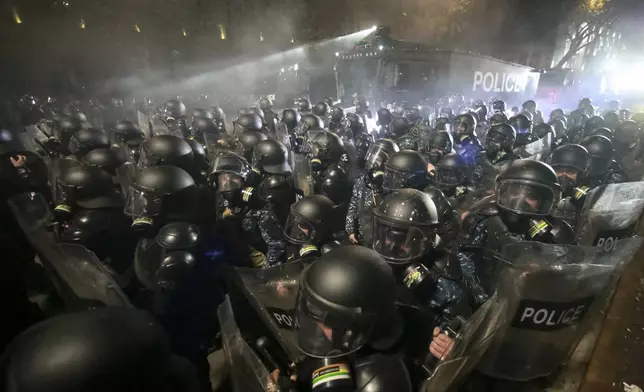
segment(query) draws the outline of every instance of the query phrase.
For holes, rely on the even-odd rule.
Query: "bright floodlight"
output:
[[[294,70],[297,71],[299,70],[299,65],[296,63],[294,66]]]
[[[380,45],[379,48],[380,51],[383,51],[384,50],[384,46],[382,45]]]
[[[372,32],[373,31],[377,30],[377,26],[375,25],[374,24],[371,28]]]
[[[340,53],[339,52],[335,52],[335,56],[338,57],[339,57]]]

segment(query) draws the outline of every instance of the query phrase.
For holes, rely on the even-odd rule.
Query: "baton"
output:
[[[440,333],[442,333],[453,339],[458,338],[459,331],[462,326],[462,320],[458,317],[454,317],[451,321],[447,322],[440,327],[441,331]],[[430,351],[425,358],[422,366],[428,373],[430,377],[433,375],[439,363],[443,359],[436,358]]]

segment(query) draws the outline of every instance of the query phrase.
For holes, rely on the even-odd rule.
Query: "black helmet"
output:
[[[120,197],[116,194],[112,177],[107,171],[95,167],[75,164],[68,167],[62,171],[56,181],[56,190],[55,211],[59,214],[68,215],[77,207],[88,209],[107,208],[121,206],[123,203]]]
[[[446,117],[438,117],[435,122],[435,130],[440,131],[446,131],[451,133],[451,122],[450,118]]]
[[[392,113],[386,108],[381,108],[377,111],[378,123],[382,126],[388,125],[391,123],[392,119]]]
[[[396,341],[402,331],[396,306],[396,295],[397,285],[391,269],[377,253],[364,247],[352,246],[346,246],[334,249],[306,268],[300,276],[299,290],[295,313],[296,321],[299,326],[298,333],[298,348],[310,357],[327,359],[348,355],[371,343],[377,347],[379,342]]]
[[[412,135],[406,134],[401,137],[399,137],[396,141],[399,146],[401,150],[411,150],[418,151],[418,142],[416,138]]]
[[[564,136],[565,136],[567,127],[565,121],[559,118],[553,118],[547,123],[549,124],[553,127],[554,133],[556,138],[560,138]]]
[[[595,129],[605,127],[605,122],[602,116],[593,116],[589,118],[589,120],[585,123],[584,130],[585,134],[587,135]]]
[[[91,391],[99,392],[118,391],[127,392],[165,390],[171,385],[176,385],[176,390],[189,390],[197,385],[195,375],[178,369],[191,365],[184,359],[174,356],[164,329],[150,313],[141,310],[124,308],[100,308],[95,310],[68,314],[50,318],[31,327],[15,338],[5,354],[2,383],[7,386],[7,390],[28,392]]]
[[[456,135],[460,136],[467,135],[474,135],[477,125],[477,121],[472,113],[466,113],[457,116],[453,122],[452,132]]]
[[[394,116],[391,122],[390,129],[392,135],[399,137],[408,132],[411,126],[407,118],[399,116]]]
[[[166,220],[177,221],[190,219],[197,213],[201,213],[195,203],[197,196],[198,190],[191,175],[181,168],[173,166],[157,166],[155,167],[147,167],[137,171],[130,181],[126,204],[124,212],[133,218],[133,227],[141,227],[152,226],[157,216],[162,215]]]
[[[237,153],[241,155],[249,161],[252,161],[252,152],[254,147],[260,142],[268,139],[266,135],[259,131],[253,130],[249,130],[242,132],[239,136],[239,141]]]
[[[455,218],[454,209],[446,195],[438,188],[433,186],[428,186],[423,189],[423,193],[429,196],[433,201],[437,211],[439,224],[438,229],[438,233],[440,237],[440,241],[438,244],[434,244],[435,247],[439,246],[442,247],[453,241],[458,240],[459,230],[458,223]]]
[[[627,121],[631,119],[631,111],[627,109],[623,109],[619,111],[620,120],[623,121]]]
[[[435,164],[446,154],[453,152],[453,146],[454,144],[452,136],[448,131],[433,131],[429,136],[429,139],[427,145],[427,153],[430,163]]]
[[[290,173],[291,169],[288,162],[288,151],[282,143],[273,139],[266,139],[257,143],[253,149],[252,156],[252,165],[263,172],[273,174],[283,174]]]
[[[526,111],[534,114],[535,112],[536,114],[537,107],[537,103],[533,100],[529,100],[525,102],[524,102],[522,106],[523,111]]]
[[[220,122],[225,122],[226,118],[224,111],[220,107],[214,106],[210,108],[212,115],[213,120]]]
[[[613,136],[613,132],[608,128],[606,127],[603,127],[592,130],[588,135],[588,136],[599,135],[604,136],[612,140]]]
[[[192,149],[189,143],[183,139],[176,136],[168,135],[158,135],[144,141],[141,146],[141,154],[137,164],[137,168],[142,168],[161,165],[174,165],[189,171],[192,167],[194,154]]]
[[[233,204],[238,204],[243,198],[243,191],[250,181],[254,172],[246,159],[240,155],[229,151],[225,151],[216,156],[211,166],[210,172],[208,177],[210,184],[214,184],[224,199]]]
[[[486,142],[486,152],[490,157],[504,151],[508,152],[512,150],[516,139],[516,131],[510,124],[504,123],[492,125],[488,131]]]
[[[298,244],[310,244],[317,245],[323,243],[331,233],[332,226],[329,223],[335,212],[333,201],[324,195],[311,195],[303,198],[292,204],[287,221],[284,227],[284,236],[289,243]]]
[[[108,148],[110,144],[108,136],[104,132],[91,128],[89,129],[82,129],[74,132],[69,141],[68,150],[73,154],[80,157],[95,148]]]
[[[392,190],[406,188],[411,188],[420,189],[426,184],[428,175],[427,163],[421,154],[416,151],[408,150],[402,150],[390,156],[385,165],[385,175],[383,185],[384,189]]]
[[[81,129],[82,127],[81,121],[76,117],[74,116],[66,116],[61,119],[59,123],[59,127],[61,128],[63,132],[68,133],[72,133],[77,131]]]
[[[501,100],[495,100],[492,105],[493,109],[493,111],[504,112],[506,111],[506,105],[505,101]]]
[[[496,178],[496,194],[498,207],[511,213],[532,216],[544,216],[549,214],[551,210],[561,198],[561,189],[555,172],[550,166],[542,162],[534,160],[515,160]]]
[[[329,162],[339,162],[342,156],[346,151],[342,139],[336,134],[329,131],[322,131],[316,135],[311,142],[312,156],[318,159]]]
[[[115,129],[115,137],[117,142],[126,142],[130,140],[137,139],[143,139],[144,135],[140,128],[132,122],[128,120],[121,120],[116,122]]]
[[[249,113],[245,114],[241,114],[236,120],[234,124],[240,128],[239,132],[250,131],[257,131],[261,132],[262,128],[262,118],[255,113]]]
[[[569,119],[569,125],[571,129],[577,129],[575,130],[583,129],[586,125],[590,118],[589,116],[581,111],[574,111],[570,114]]]
[[[391,156],[399,151],[398,145],[392,139],[379,139],[370,146],[365,158],[365,168],[381,171],[389,158]]]
[[[347,172],[343,167],[333,164],[324,169],[323,180],[320,189],[320,194],[329,198],[336,205],[346,204],[350,199],[353,185]]]
[[[517,134],[532,133],[532,121],[524,114],[518,114],[508,119],[508,124],[512,125],[515,130]]]
[[[252,115],[253,114],[257,115],[262,121],[263,123],[264,119],[264,113],[259,107],[255,106],[248,108],[248,113]]]
[[[617,127],[614,134],[613,143],[617,149],[627,149],[633,147],[639,138],[640,128],[637,123],[631,120],[626,120]]]
[[[207,135],[216,139],[220,139],[220,129],[216,124],[213,119],[206,117],[198,117],[193,120],[191,126],[191,131],[192,135],[203,139],[204,135]]]
[[[298,127],[301,120],[300,114],[296,111],[292,109],[285,109],[282,113],[281,122],[285,124],[288,130],[292,130]]]
[[[211,119],[213,118],[213,114],[209,111],[205,109],[199,108],[197,108],[193,110],[192,117],[193,121],[193,123],[195,119],[202,118],[207,118]]]
[[[417,107],[413,107],[405,111],[404,116],[412,123],[416,123],[422,119],[419,109]]]
[[[486,104],[482,101],[479,100],[474,103],[474,109],[473,111],[476,115],[479,122],[484,122],[487,118],[488,112],[488,108]]]
[[[166,119],[170,118],[177,119],[181,117],[186,117],[186,108],[183,102],[179,100],[170,100],[165,102],[163,112]]]
[[[359,106],[357,107],[367,108],[369,105],[365,97],[361,96],[357,96],[354,100],[354,105]]]
[[[117,168],[124,164],[125,162],[117,152],[109,148],[98,148],[90,151],[80,159],[84,164],[102,169],[112,174],[114,174]]]
[[[446,191],[467,183],[471,174],[467,161],[460,154],[454,153],[449,153],[442,157],[435,166],[436,173],[434,181],[442,191]]]
[[[295,103],[297,108],[299,112],[308,112],[312,110],[312,105],[309,99],[302,97],[298,99],[297,99]]]
[[[322,102],[318,102],[313,108],[312,111],[314,115],[321,117],[327,116],[327,115],[329,111],[329,106],[326,102],[320,101]]]
[[[580,145],[576,144],[568,144],[559,147],[554,150],[550,158],[550,164],[557,174],[559,182],[562,187],[565,191],[571,190],[579,181],[588,169],[590,162],[590,157],[587,149]]]
[[[564,116],[565,114],[563,110],[558,108],[551,111],[549,118],[552,119],[558,116]]]
[[[585,108],[592,105],[592,100],[589,98],[582,98],[579,102],[578,108]]]
[[[603,114],[605,126],[612,131],[614,131],[617,126],[621,123],[620,114],[616,111],[609,111]]]
[[[313,114],[304,114],[306,115],[302,115],[301,120],[302,127],[304,131],[311,129],[319,129],[323,128],[323,121],[317,116]]]
[[[326,96],[328,97],[324,97],[322,101],[326,103],[329,107],[332,107],[334,105],[334,101],[333,98]]]
[[[364,122],[362,118],[358,115],[354,113],[347,113],[343,123],[344,128],[351,130],[354,136],[358,134],[364,130]]]
[[[374,211],[374,236],[373,249],[391,264],[409,264],[423,257],[428,251],[432,249],[437,239],[436,234],[439,223],[437,209],[430,196],[416,189],[399,189],[386,194],[380,203]]]
[[[599,176],[605,174],[611,167],[613,159],[613,148],[612,143],[609,138],[599,135],[593,135],[585,138],[579,143],[587,149],[591,160],[589,165],[588,176],[593,177]]]
[[[331,111],[331,120],[337,123],[341,122],[344,117],[344,111],[342,108],[338,107],[333,107]]]
[[[533,129],[533,133],[540,139],[545,137],[549,134],[555,135],[555,131],[553,126],[548,123],[541,123],[536,125]]]
[[[261,97],[259,101],[259,105],[260,109],[264,111],[268,111],[272,109],[273,104],[272,100],[267,97]]]

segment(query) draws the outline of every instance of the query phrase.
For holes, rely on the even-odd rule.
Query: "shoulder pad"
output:
[[[299,256],[300,258],[311,257],[319,256],[320,252],[319,248],[315,245],[311,244],[305,244],[300,248],[299,252]]]
[[[472,214],[477,214],[487,216],[495,216],[499,214],[499,210],[496,202],[495,195],[490,195],[480,200],[471,207],[470,212]]]
[[[81,242],[90,237],[109,230],[111,221],[111,212],[103,210],[83,210],[76,214],[68,229],[67,227],[62,234],[61,239],[64,242]]]
[[[192,223],[184,222],[177,222],[169,224],[162,227],[159,231],[156,238],[159,245],[164,248],[169,250],[184,249],[188,249],[194,247],[199,242],[200,234],[198,227]]]

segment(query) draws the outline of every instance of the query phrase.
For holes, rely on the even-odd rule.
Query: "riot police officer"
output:
[[[621,166],[618,162],[614,160],[614,154],[612,142],[609,138],[599,135],[592,135],[583,139],[580,144],[588,150],[590,161],[589,167],[584,180],[589,187],[593,188],[605,184],[619,183],[629,181]]]
[[[225,112],[221,108],[217,106],[214,106],[210,108],[210,112],[212,113],[212,118],[215,123],[217,126],[221,134],[226,134],[226,117]]]
[[[330,120],[328,126],[329,130],[334,131],[338,131],[342,126],[343,121],[345,117],[344,111],[342,108],[338,107],[334,107],[331,109]]]
[[[454,152],[453,148],[454,144],[452,136],[448,131],[442,130],[438,130],[433,132],[429,135],[429,139],[426,146],[423,149],[423,155],[430,165],[436,165],[441,158],[445,155]]]
[[[593,116],[588,119],[584,125],[583,130],[583,136],[580,136],[580,140],[590,135],[590,133],[596,129],[605,127],[605,122],[602,116]]]
[[[124,157],[125,160],[130,163],[136,164],[139,158],[140,146],[145,139],[143,132],[134,124],[130,121],[124,120],[116,122],[115,128],[111,135],[112,142],[114,146],[119,148]]]
[[[391,112],[386,108],[380,108],[377,112],[377,125],[381,127],[378,131],[378,136],[381,138],[385,138],[389,137],[390,132],[390,128],[391,122],[393,117]]]
[[[333,223],[340,218],[337,213],[336,207],[333,201],[324,195],[315,194],[317,195],[306,196],[291,205],[288,218],[283,231],[284,238],[288,242],[287,249],[287,260],[290,262],[305,258],[316,257],[327,252],[338,244],[333,241]]]
[[[327,103],[323,101],[319,101],[312,109],[312,113],[317,116],[322,120],[324,128],[328,128],[330,120],[329,117],[329,113],[330,109]]]
[[[507,109],[506,106],[506,102],[502,100],[494,100],[492,104],[493,112],[494,114],[498,113],[502,114],[506,114]]]
[[[281,121],[285,126],[289,134],[293,133],[298,127],[300,125],[301,117],[300,113],[292,109],[286,109],[282,112]]]
[[[367,124],[367,119],[372,119],[372,114],[369,108],[369,104],[366,99],[362,96],[358,96],[354,101],[355,109],[355,113],[362,118],[364,124]]]
[[[82,129],[73,133],[69,141],[68,150],[74,157],[79,158],[94,149],[101,148],[106,148],[110,146],[109,138],[104,132],[90,128],[88,129]]]
[[[311,144],[310,162],[313,187],[318,194],[321,186],[324,180],[327,167],[340,164],[343,165],[343,159],[346,159],[346,151],[343,140],[336,134],[329,131],[321,131],[312,139]]]
[[[355,244],[360,244],[370,247],[372,240],[372,211],[377,205],[381,197],[385,165],[389,158],[400,150],[398,145],[390,139],[380,139],[371,145],[365,159],[365,174],[358,179],[353,186],[351,199],[346,217],[346,222],[345,229],[350,241]]]
[[[533,100],[529,100],[525,102],[524,102],[522,106],[522,108],[524,112],[528,112],[532,114],[533,118],[532,120],[535,125],[537,125],[544,122],[543,116],[541,112],[537,108],[537,103]]]
[[[474,166],[476,163],[476,159],[483,149],[477,137],[476,132],[477,122],[474,116],[470,112],[456,117],[453,122],[452,132],[454,135],[456,144],[454,148],[456,152],[464,157],[469,165]]]
[[[400,116],[394,116],[390,124],[390,137],[395,141],[408,133],[411,128],[411,124],[409,122],[407,118]]]
[[[512,160],[517,159],[513,151],[514,145],[516,138],[516,132],[510,124],[504,123],[491,125],[485,144],[485,152],[478,158],[473,180],[478,183],[481,183],[486,191],[493,191],[495,178]]]
[[[435,174],[433,178],[434,185],[441,190],[450,201],[457,204],[457,199],[470,193],[475,189],[472,183],[472,167],[470,167],[462,156],[456,153],[449,153],[442,157],[435,166]]]
[[[138,170],[130,181],[125,208],[125,213],[132,218],[132,228],[143,236],[154,236],[160,227],[170,222],[183,221],[198,222],[212,218],[205,213],[207,205],[202,202],[199,189],[191,175],[179,167],[167,165],[146,167]]]
[[[3,375],[2,384],[11,385],[10,389],[28,392],[53,391],[89,391],[104,392],[117,390],[130,392],[147,390],[198,391],[199,387],[194,368],[184,359],[172,353],[169,340],[162,326],[148,313],[140,310],[123,308],[101,308],[94,310],[57,316],[32,326],[15,339],[5,354],[6,358],[0,370]]]
[[[558,118],[553,118],[549,120],[548,124],[552,126],[554,131],[554,135],[553,146],[555,148],[569,142],[569,139],[567,135],[567,126],[565,121],[561,118],[557,117]]]
[[[505,123],[508,121],[508,117],[503,113],[494,113],[490,118],[490,125]]]
[[[73,116],[66,116],[61,119],[54,131],[54,138],[60,143],[51,142],[51,147],[47,147],[49,153],[57,155],[62,154],[67,155],[68,151],[67,149],[70,139],[74,133],[82,129],[82,125],[79,119]]]
[[[583,146],[575,144],[569,144],[557,148],[553,152],[550,158],[550,164],[557,174],[558,181],[562,188],[562,198],[557,204],[553,210],[552,215],[566,221],[575,229],[578,217],[590,188],[583,183],[583,180],[590,163],[590,157],[588,151]]]
[[[230,152],[223,152],[215,158],[210,173],[211,181],[216,181],[217,188],[226,202],[225,218],[238,220],[237,230],[248,243],[248,252],[254,267],[270,266],[283,261],[285,246],[282,235],[282,227],[272,202],[278,201],[272,197],[269,201],[263,197],[261,189],[250,186],[253,171],[249,163],[240,155]],[[289,188],[288,183],[275,177],[269,177],[266,183],[259,184],[265,187],[272,186],[271,190],[277,192],[283,186]],[[257,160],[260,166],[264,158],[260,151]],[[269,168],[269,163],[262,168],[277,172],[276,167]],[[279,171],[284,171],[284,166],[280,165]],[[269,189],[264,189],[264,194],[268,195]]]
[[[279,116],[273,110],[273,102],[267,97],[262,97],[259,102],[259,108],[263,111],[263,116],[267,125],[269,131],[272,135],[276,135],[276,127],[279,120]]]
[[[344,124],[345,130],[341,135],[347,151],[349,160],[355,159],[355,162],[349,162],[349,166],[355,166],[355,172],[351,172],[350,174],[355,176],[356,175],[364,170],[365,157],[370,146],[373,142],[373,136],[368,133],[361,117],[353,113],[350,113],[346,116]],[[355,158],[349,148],[351,145],[355,150]]]
[[[383,190],[389,191],[406,188],[422,189],[429,183],[427,161],[423,158],[421,154],[416,151],[408,150],[402,150],[391,155],[385,164],[383,184]]]
[[[612,131],[614,131],[616,128],[621,122],[620,116],[617,110],[612,110],[603,114],[604,122],[604,126]]]
[[[219,142],[226,135],[221,133],[220,129],[217,126],[213,119],[206,117],[199,117],[194,119],[191,125],[188,140],[195,140],[205,148],[212,148],[214,149],[221,145]]]
[[[303,115],[306,114],[310,114],[312,110],[312,105],[309,99],[304,97],[299,97],[301,98],[296,99],[295,104],[299,113]]]
[[[262,196],[268,201],[272,203],[280,223],[283,224],[286,219],[290,205],[295,202],[295,190],[294,181],[291,168],[288,161],[288,152],[285,146],[281,143],[272,139],[268,139],[258,143],[253,150],[253,158],[251,164],[255,173],[259,172],[261,178],[252,180],[248,180],[250,184],[258,184]]]
[[[141,145],[140,150],[140,156],[137,162],[137,168],[141,169],[152,166],[167,165],[173,165],[181,168],[189,173],[197,183],[204,183],[205,181],[195,160],[192,146],[185,140],[179,137],[171,135],[158,135],[144,141]]]
[[[185,104],[179,100],[176,99],[165,101],[162,113],[163,117],[163,120],[171,134],[178,136],[187,137],[188,136],[188,127],[186,118],[187,114]]]

